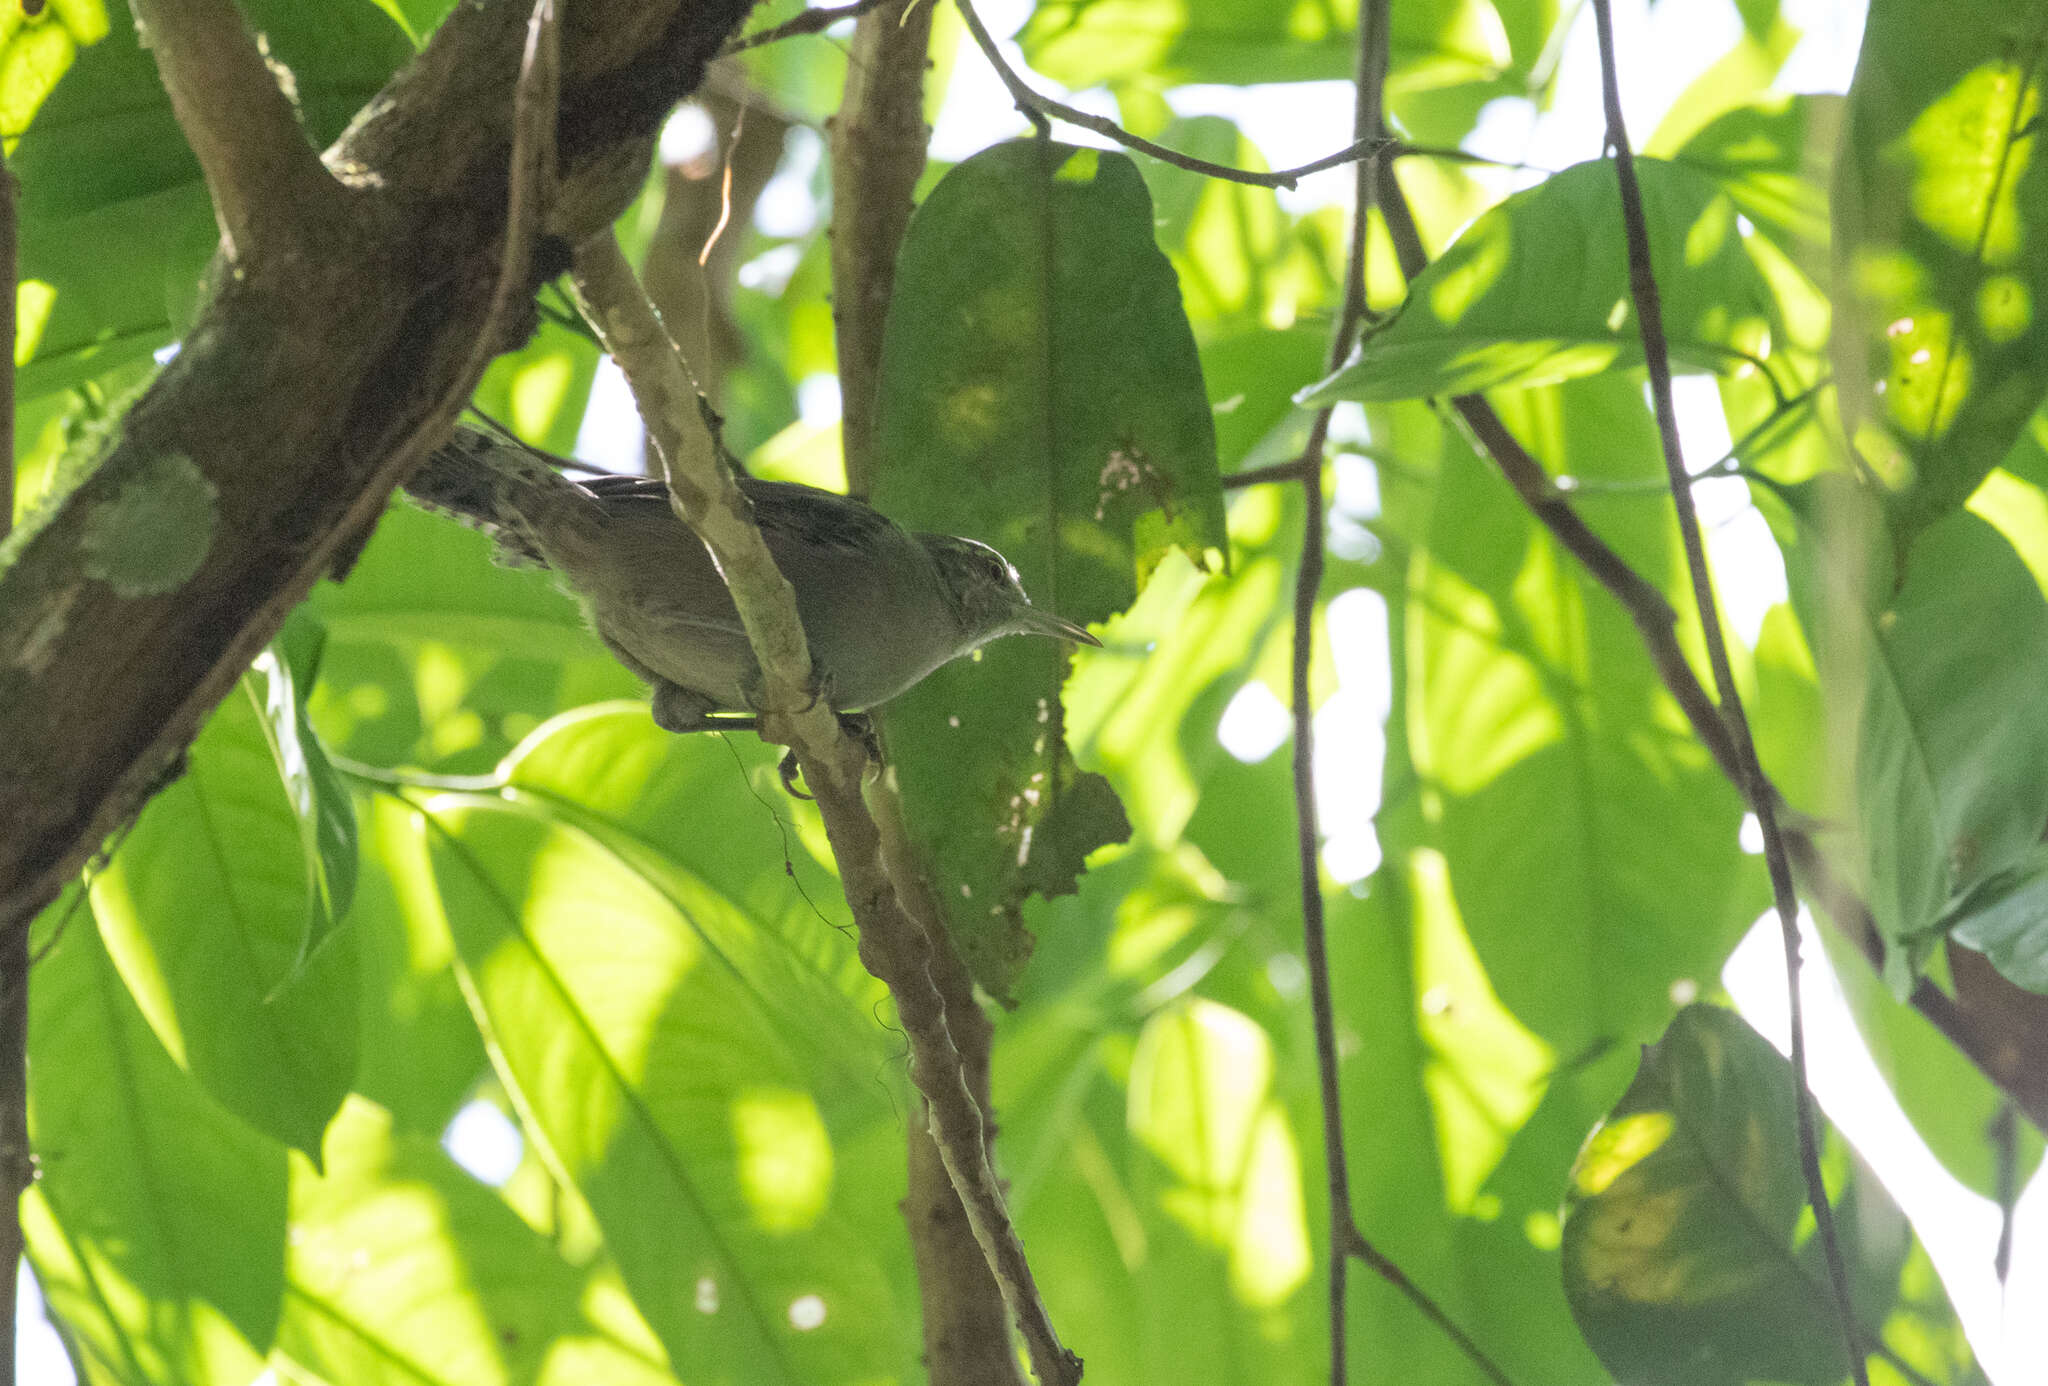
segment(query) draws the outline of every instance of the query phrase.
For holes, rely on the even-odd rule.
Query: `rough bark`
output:
[[[0,928],[21,926],[170,772],[204,716],[320,576],[345,561],[374,523],[393,485],[436,440],[468,393],[504,243],[511,113],[529,6],[493,0],[459,8],[324,157],[339,196],[312,200],[291,223],[273,224],[215,275],[216,292],[182,350],[127,416],[98,468],[21,545],[0,577],[0,705],[8,709],[8,735],[0,738]],[[638,188],[658,125],[749,11],[752,0],[582,0],[567,7],[561,31],[560,185],[552,190],[532,284],[564,267],[563,247],[607,225]],[[218,206],[252,207],[276,193],[261,182],[275,158],[207,169]],[[222,128],[221,115],[179,111],[189,130]],[[181,72],[169,85],[203,95],[213,89]]]

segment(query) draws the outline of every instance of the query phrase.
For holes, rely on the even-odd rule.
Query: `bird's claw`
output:
[[[836,713],[841,729],[845,734],[859,741],[863,748],[867,761],[878,766],[884,762],[879,738],[871,718],[863,713]],[[786,791],[793,797],[810,801],[815,798],[797,787],[800,768],[794,748],[786,751],[777,766],[778,775]]]

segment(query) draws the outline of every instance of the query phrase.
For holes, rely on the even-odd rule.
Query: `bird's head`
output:
[[[973,540],[949,536],[919,535],[936,566],[971,648],[1009,634],[1036,634],[1098,647],[1101,642],[1080,626],[1032,606],[1021,585],[1016,569],[995,549]]]

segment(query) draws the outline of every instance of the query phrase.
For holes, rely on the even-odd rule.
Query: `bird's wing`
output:
[[[743,478],[738,483],[753,505],[756,520],[773,550],[796,544],[810,549],[874,553],[877,545],[895,542],[902,532],[894,523],[865,503],[842,495],[799,484]],[[639,514],[647,506],[669,507],[667,485],[657,477],[610,474],[581,479],[578,483],[616,514]]]

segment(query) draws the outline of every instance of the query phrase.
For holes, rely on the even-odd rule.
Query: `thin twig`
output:
[[[1592,532],[1483,397],[1474,395],[1451,400],[1453,414],[1477,453],[1495,464],[1533,515],[1622,608],[1634,624],[1658,676],[1723,774],[1739,786],[1729,730],[1677,644],[1674,613],[1661,593]],[[1924,980],[1909,997],[1914,1008],[2002,1091],[2014,1099],[2037,1127],[2048,1130],[2048,1084],[2039,1080],[2033,1051],[1993,1019],[1987,1020]],[[1795,869],[1831,925],[1854,945],[1874,970],[1882,970],[1883,950],[1865,903],[1841,885],[1812,836],[1795,825],[1786,825],[1785,836]],[[1412,283],[1429,263],[1412,211],[1389,167],[1379,166],[1380,206],[1404,277]]]
[[[199,161],[213,203],[227,259],[236,263],[275,252],[304,252],[309,238],[323,232],[336,216],[345,192],[323,165],[233,0],[132,0],[145,45],[152,51],[179,123]]]
[[[24,1242],[20,1213],[21,1198],[33,1180],[34,1167],[28,1127],[27,1056],[31,962],[29,948],[30,921],[24,920],[0,928],[0,1204],[0,1350],[0,1386],[14,1386],[18,1331],[16,1289]],[[0,156],[0,343],[14,341],[17,274],[17,182]],[[14,368],[11,356],[0,367],[0,479],[0,538],[8,532],[11,518],[11,484],[14,468]]]
[[[1354,1256],[1402,1294],[1497,1386],[1510,1386],[1501,1370],[1393,1260],[1379,1251],[1358,1228],[1352,1207],[1342,1113],[1339,1065],[1319,863],[1311,685],[1314,619],[1324,568],[1322,464],[1334,407],[1326,406],[1315,413],[1302,457],[1263,473],[1293,472],[1303,487],[1305,506],[1303,549],[1294,592],[1291,673],[1292,769],[1303,924],[1303,943],[1315,1039],[1329,1205],[1330,1386],[1344,1386],[1348,1373],[1347,1302],[1349,1261]],[[1376,195],[1375,160],[1357,163],[1341,311],[1329,347],[1327,371],[1334,372],[1347,356],[1369,311],[1365,276],[1370,216]],[[1384,146],[1384,97],[1390,0],[1359,0],[1359,44],[1355,66],[1354,144]]]
[[[754,33],[735,38],[721,50],[721,57],[795,37],[820,33],[841,21],[858,17],[882,4],[886,0],[853,0],[853,3],[807,9],[787,21]],[[935,3],[935,0],[920,0],[920,3]]]
[[[513,97],[512,143],[507,178],[507,208],[504,250],[481,332],[474,343],[469,361],[457,379],[450,402],[458,411],[495,355],[503,348],[499,332],[509,320],[515,298],[525,293],[533,245],[546,212],[541,204],[554,181],[556,166],[555,132],[559,102],[560,65],[559,36],[555,0],[534,0]],[[445,411],[436,410],[436,423]]]
[[[1760,825],[1787,969],[1791,1058],[1800,1159],[1852,1376],[1859,1386],[1869,1386],[1860,1333],[1820,1164],[1811,1095],[1807,1075],[1797,916],[1799,907],[1786,845],[1778,825],[1776,796],[1762,770],[1739,695],[1721,625],[1697,514],[1692,500],[1675,417],[1668,348],[1644,210],[1621,106],[1609,0],[1593,0],[1601,65],[1607,141],[1616,165],[1631,287],[1648,368],[1654,412],[1720,710],[1731,736],[1736,757],[1737,783]]]
[[[1324,572],[1322,467],[1334,406],[1325,406],[1315,413],[1300,463],[1304,508],[1302,552],[1295,583],[1290,668],[1290,711],[1293,735],[1292,768],[1304,950],[1316,1051],[1328,1200],[1328,1317],[1330,1341],[1329,1386],[1345,1386],[1348,1374],[1348,1268],[1354,1250],[1372,1266],[1379,1259],[1357,1229],[1352,1207],[1320,873],[1319,827],[1316,803],[1311,676],[1314,618]],[[1372,163],[1357,163],[1341,308],[1327,354],[1326,373],[1337,369],[1350,352],[1366,311],[1365,261],[1372,200]],[[1384,20],[1387,0],[1359,0],[1359,38],[1354,67],[1354,144],[1373,140],[1381,128],[1384,72],[1377,26]]]
[[[1108,118],[1092,114],[1046,96],[1025,83],[1004,58],[970,0],[954,0],[972,36],[1019,108],[1042,131],[1049,119],[1056,119],[1091,131],[1114,142],[1183,169],[1222,180],[1258,187],[1293,189],[1303,177],[1342,165],[1409,156],[1422,156],[1462,163],[1491,164],[1495,161],[1453,148],[1413,145],[1382,134],[1355,140],[1343,149],[1300,166],[1273,172],[1247,170],[1199,159],[1139,137]]]
[[[871,495],[886,461],[873,447],[884,337],[898,257],[913,210],[913,192],[924,169],[929,135],[923,108],[935,0],[893,0],[860,16],[849,43],[846,89],[828,130],[833,195],[830,234],[833,324],[844,406],[841,427],[847,482],[853,495]],[[906,1188],[901,1207],[917,1274],[925,1366],[930,1386],[1023,1386],[1024,1375],[1008,1329],[1009,1313],[934,1137],[928,1113],[906,1129]],[[908,829],[893,775],[872,783],[866,797],[882,835],[883,860],[905,909],[921,928],[930,951],[928,970],[943,1001],[947,1028],[960,1054],[963,1079],[982,1113],[986,1145],[994,1131],[991,1079],[993,1025],[975,997],[971,975],[958,954],[944,904],[931,883],[931,868]]]
[[[1224,490],[1232,490],[1268,483],[1296,482],[1305,480],[1310,471],[1320,466],[1320,459],[1303,456],[1287,461],[1249,469],[1225,476],[1220,481]]]
[[[659,455],[674,509],[707,546],[727,582],[762,674],[762,735],[791,745],[816,801],[858,930],[860,960],[890,990],[911,1055],[911,1077],[925,1099],[939,1153],[1016,1324],[1040,1386],[1072,1386],[1081,1379],[1081,1361],[1060,1344],[985,1151],[985,1125],[948,1026],[944,1000],[932,977],[925,931],[908,914],[884,863],[879,831],[861,796],[866,750],[846,736],[823,698],[816,696],[811,662],[791,586],[776,567],[745,499],[704,423],[686,363],[680,359],[611,232],[605,231],[578,246],[573,267],[578,295],[632,389]]]

